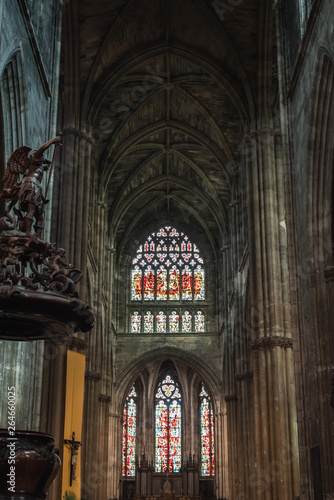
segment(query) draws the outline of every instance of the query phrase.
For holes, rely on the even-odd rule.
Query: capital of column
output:
[[[251,371],[247,371],[243,372],[235,374],[235,378],[238,382],[246,380],[248,381],[253,379],[253,372]]]
[[[112,402],[111,401],[111,396],[104,394],[99,394],[98,399],[99,402],[108,403]]]
[[[86,378],[94,381],[98,381],[101,380],[101,374],[97,372],[92,370],[93,371],[86,371],[85,376]]]
[[[95,144],[95,140],[88,134],[87,133],[73,127],[69,127],[62,130],[62,136],[71,135],[73,135],[79,138],[80,139],[82,139],[93,145]]]
[[[105,201],[101,200],[97,202],[97,206],[102,210],[103,210],[107,209],[108,205]]]
[[[224,399],[225,399],[225,402],[236,402],[238,400],[237,395],[233,394],[231,395],[226,395]]]
[[[270,348],[279,347],[286,349],[287,348],[293,348],[293,341],[291,338],[276,336],[272,336],[270,337],[264,337],[252,340],[250,344],[252,350],[258,350],[266,348]]]
[[[84,339],[76,337],[72,337],[70,342],[69,344],[69,348],[73,350],[74,349],[78,350],[76,351],[79,352],[85,352],[86,350],[87,345],[87,341]]]
[[[115,413],[110,413],[110,416],[115,419],[120,419],[121,418],[120,415],[119,415]]]

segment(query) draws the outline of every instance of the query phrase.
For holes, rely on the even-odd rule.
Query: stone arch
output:
[[[181,362],[188,365],[203,381],[206,385],[211,394],[220,396],[221,390],[221,382],[219,378],[212,368],[203,360],[194,354],[178,348],[165,346],[164,348],[153,349],[137,358],[124,369],[119,375],[115,381],[115,401],[118,401],[117,411],[120,412],[124,402],[124,395],[138,377],[147,364],[152,364],[156,365],[155,369],[155,373],[159,373],[159,368],[162,362],[169,359],[176,363]]]
[[[1,75],[0,89],[2,106],[2,113],[4,124],[4,146],[6,159],[10,156],[15,149],[24,144],[26,137],[26,115],[24,73],[20,48],[16,48],[7,59],[6,63],[3,68]]]
[[[309,220],[309,235],[314,244],[313,251],[315,258],[319,259],[318,265],[323,269],[334,263],[333,247],[334,239],[333,208],[333,179],[334,143],[334,63],[327,51],[321,49],[315,81],[316,90],[313,108],[308,148],[309,154],[309,165],[308,186],[310,209],[308,216]]]
[[[319,455],[311,454],[311,472],[317,467],[322,471],[324,482],[329,481],[332,473],[329,457],[334,441],[323,431],[331,425],[332,417],[332,410],[326,402],[330,400],[331,382],[333,375],[334,348],[332,324],[332,314],[334,275],[334,256],[333,252],[334,230],[333,208],[334,204],[333,181],[334,146],[334,66],[332,56],[322,47],[319,52],[319,57],[314,84],[314,95],[308,144],[308,167],[306,207],[306,226],[309,243],[302,249],[299,272],[299,278],[302,285],[304,306],[308,310],[303,326],[302,344],[304,348],[304,355],[309,367],[309,371],[307,383],[316,389],[318,396],[309,401],[308,412],[318,415],[319,426],[316,433],[310,438],[310,448],[313,449],[318,441],[322,441],[323,445]],[[314,488],[319,488],[316,477],[312,476]]]

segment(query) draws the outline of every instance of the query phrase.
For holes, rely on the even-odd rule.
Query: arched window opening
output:
[[[155,394],[155,468],[156,472],[180,472],[181,464],[181,401],[182,399],[178,383],[173,380],[172,376],[168,373],[158,385]]]
[[[200,416],[201,438],[201,476],[214,476],[215,467],[214,452],[214,430],[213,415],[212,402],[203,384],[200,393]]]
[[[130,332],[135,333],[199,333],[205,331],[205,311],[197,309],[200,302],[205,300],[205,276],[204,261],[196,244],[191,241],[186,234],[170,226],[166,226],[155,232],[151,233],[139,247],[132,261],[131,276],[131,299],[132,305],[130,317]],[[205,308],[204,303],[200,309]]]
[[[123,415],[123,430],[122,443],[123,447],[122,460],[122,475],[128,477],[135,477],[136,449],[136,438],[137,416],[137,393],[134,385],[129,393],[124,406]]]

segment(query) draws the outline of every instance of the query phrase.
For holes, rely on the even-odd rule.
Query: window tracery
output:
[[[174,227],[166,226],[150,234],[146,240],[139,247],[132,262],[131,277],[131,305],[137,304],[136,309],[132,308],[130,329],[132,333],[199,333],[205,331],[205,314],[203,309],[199,309],[194,305],[205,300],[205,276],[204,261],[196,244],[192,242],[184,232],[179,231]]]

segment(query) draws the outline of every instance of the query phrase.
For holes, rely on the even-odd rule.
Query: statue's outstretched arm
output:
[[[44,151],[45,151],[53,144],[60,144],[61,142],[61,138],[60,136],[56,136],[55,138],[47,142],[43,145],[35,152],[34,152],[33,156],[38,159],[41,158],[42,158]]]

